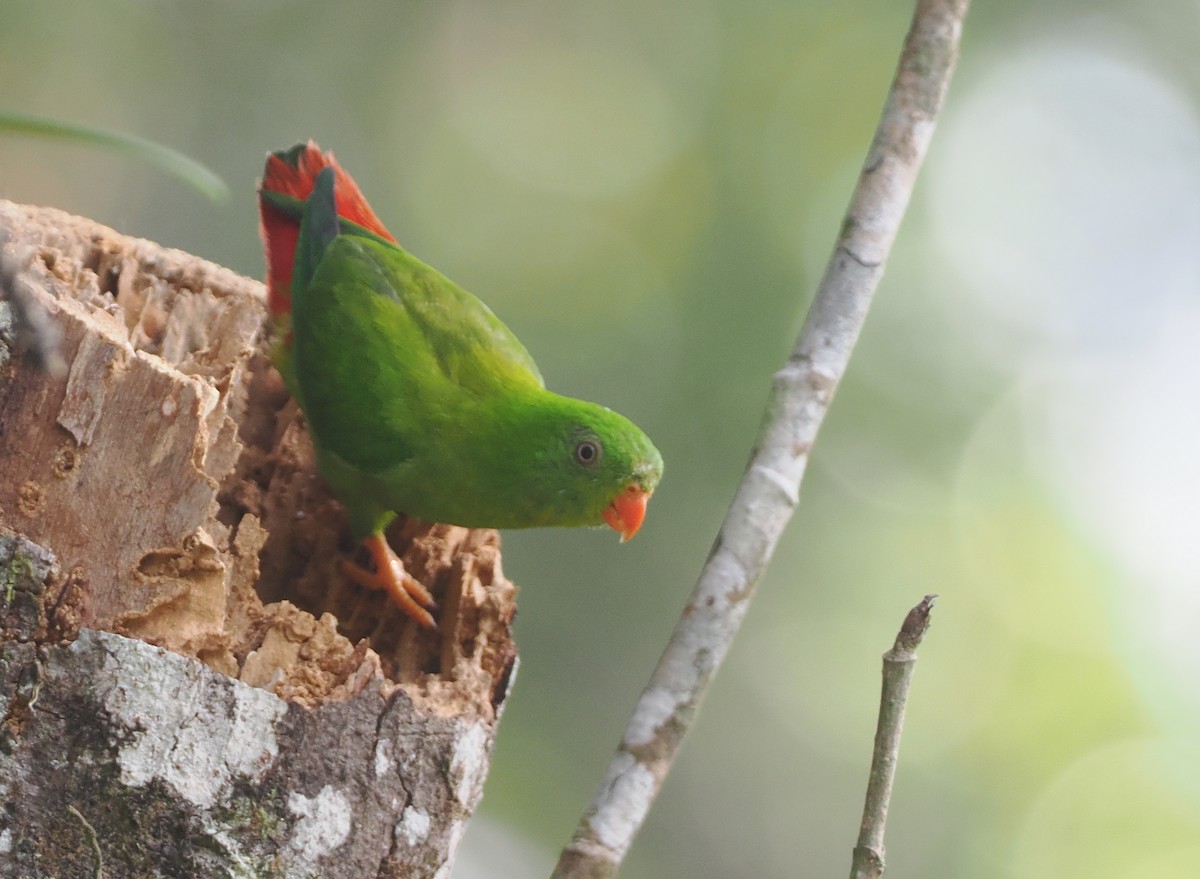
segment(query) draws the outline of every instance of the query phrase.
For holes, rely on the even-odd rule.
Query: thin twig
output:
[[[930,616],[936,595],[928,595],[909,611],[892,648],[883,657],[883,680],[879,713],[872,760],[859,837],[853,852],[851,879],[878,879],[883,875],[885,863],[884,835],[899,753],[899,749],[910,682],[917,658],[915,652],[930,624]]]
[[[87,832],[95,860],[94,879],[103,879],[103,855],[99,845],[97,833],[94,828],[90,823],[76,807],[72,805],[68,805],[67,810],[76,817],[83,826]]]
[[[598,879],[615,875],[663,782],[684,735],[692,723],[703,694],[728,649],[777,542],[798,503],[799,488],[811,448],[860,331],[925,155],[957,56],[959,37],[969,0],[919,0],[883,113],[829,264],[798,339],[785,365],[774,375],[764,420],[746,471],[696,585],[658,665],[641,696],[606,775],[554,870],[554,879]]]

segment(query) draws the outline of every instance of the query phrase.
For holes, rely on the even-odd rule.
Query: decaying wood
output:
[[[0,229],[7,233],[3,277],[53,320],[66,375],[46,371],[17,348],[13,316],[0,289],[0,793],[0,876],[84,876],[131,876],[446,876],[458,840],[480,795],[498,717],[516,660],[510,633],[516,589],[503,576],[496,533],[401,521],[391,536],[410,571],[432,588],[441,608],[438,633],[421,631],[379,594],[366,594],[338,576],[337,559],[348,547],[344,515],[314,471],[312,451],[299,414],[265,356],[265,311],[262,285],[203,261],[56,211],[0,202]]]

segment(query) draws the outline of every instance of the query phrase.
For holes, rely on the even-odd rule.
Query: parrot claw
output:
[[[349,579],[368,589],[386,591],[396,605],[423,628],[436,630],[436,624],[430,611],[436,611],[437,607],[431,594],[420,582],[407,573],[401,560],[390,547],[382,533],[376,533],[365,538],[362,543],[375,566],[373,571],[347,559],[342,560],[342,571]]]

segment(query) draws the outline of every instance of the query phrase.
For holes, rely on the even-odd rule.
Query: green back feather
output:
[[[340,234],[334,190],[334,170],[326,166],[315,178],[313,189],[302,213],[295,254],[292,284],[293,308],[303,301],[316,269],[327,247]]]

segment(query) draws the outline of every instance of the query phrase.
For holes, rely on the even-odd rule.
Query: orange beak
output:
[[[636,485],[630,485],[618,495],[602,514],[606,523],[621,535],[621,542],[625,542],[636,534],[644,520],[650,493]]]

